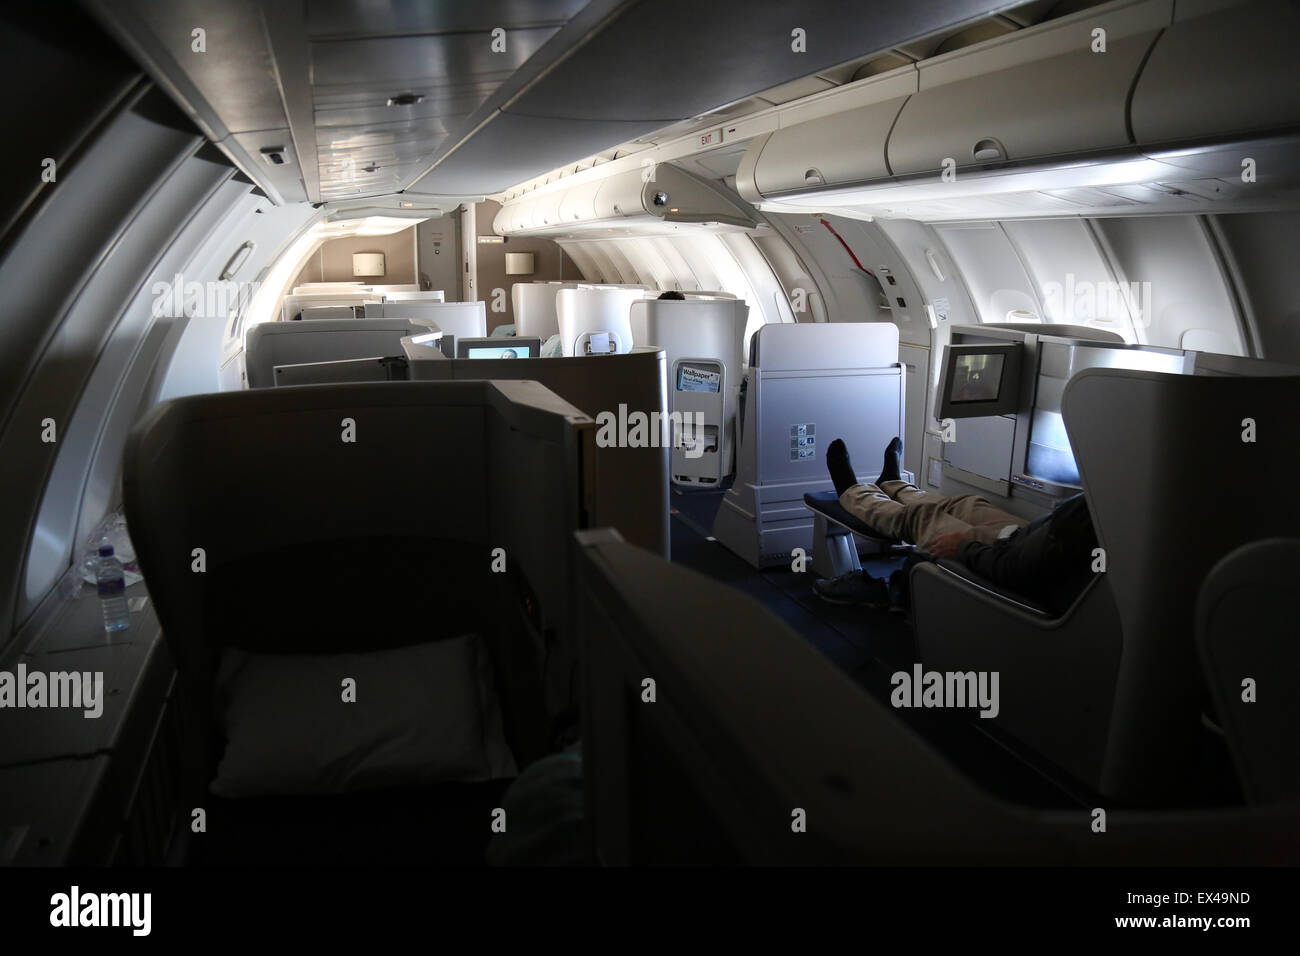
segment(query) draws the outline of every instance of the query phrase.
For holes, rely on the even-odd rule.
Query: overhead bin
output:
[[[602,185],[598,180],[563,191],[559,209],[560,219],[565,222],[579,222],[596,219],[596,196]]]
[[[635,226],[640,233],[662,226],[664,232],[678,231],[682,224],[712,224],[751,229],[758,224],[751,210],[735,203],[701,179],[669,163],[645,169],[631,169],[564,188],[528,193],[502,205],[492,227],[500,235],[527,234],[531,235],[562,234],[597,228],[605,231],[612,227]]]
[[[946,159],[954,160],[956,168],[1042,159],[1130,146],[1126,112],[1128,95],[1159,32],[1172,21],[1171,0],[1146,1],[1083,11],[1073,16],[924,61],[918,67],[919,91],[904,104],[888,142],[887,161],[894,176],[942,171]],[[1202,72],[1217,74],[1218,56],[1199,65]],[[1094,52],[1100,31],[1104,31],[1105,52]]]
[[[1290,0],[1256,0],[1195,16],[1183,17],[1183,4],[1179,5],[1180,18],[1161,35],[1139,77],[1131,103],[1131,123],[1137,143],[1145,145],[1173,141],[1300,126],[1300,85],[1296,79],[1294,40],[1300,33],[1300,7]]]
[[[1300,31],[1300,8],[1291,0],[1185,0],[1174,10],[1171,0],[1118,0],[894,71],[812,104],[811,118],[752,140],[737,173],[737,190],[764,211],[832,212],[850,218],[900,218],[928,221],[1266,210],[1293,207],[1300,198],[1300,86],[1293,81],[1288,38]],[[917,91],[904,101],[890,130],[881,130],[897,89],[907,74],[914,74]],[[1240,178],[1243,157],[1256,160],[1257,178],[1244,186]],[[852,95],[837,112],[822,116],[832,99]],[[959,172],[955,179],[940,176],[948,158]]]
[[[917,70],[910,66],[870,80],[860,92],[865,105],[782,128],[757,138],[745,152],[736,175],[736,187],[741,196],[755,203],[767,196],[799,190],[886,178],[890,175],[885,150],[890,131],[909,95],[917,92]]]

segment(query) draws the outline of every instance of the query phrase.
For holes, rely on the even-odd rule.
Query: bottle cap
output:
[[[99,555],[105,557],[114,555],[114,548],[110,545],[101,545],[98,550]]]

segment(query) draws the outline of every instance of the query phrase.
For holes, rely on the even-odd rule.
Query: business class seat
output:
[[[537,336],[545,341],[559,332],[556,299],[556,294],[562,289],[578,287],[578,282],[516,282],[511,289],[512,307],[517,334],[521,336]]]
[[[897,716],[889,700],[872,695],[788,624],[750,596],[621,540],[615,531],[598,528],[579,533],[580,635],[584,672],[583,759],[590,827],[598,861],[608,864],[756,863],[770,865],[1294,865],[1300,861],[1300,806],[1142,811],[1107,805],[1107,832],[1095,832],[1091,807],[1052,809],[1015,804],[994,797]],[[657,703],[643,703],[646,678],[656,681]],[[806,830],[792,826],[795,810],[802,811]]]
[[[1300,804],[1300,643],[1297,639],[1294,591],[1300,579],[1300,538],[1274,538],[1249,544],[1233,551],[1212,568],[1203,585],[1196,610],[1196,639],[1204,674],[1246,798],[1252,804]]]
[[[270,388],[276,386],[275,367],[280,366],[402,355],[402,337],[426,333],[430,330],[427,322],[402,318],[364,319],[344,319],[340,318],[261,323],[249,330],[246,337],[245,362],[247,384],[250,389]]]
[[[1300,510],[1283,505],[1295,478],[1290,464],[1300,443],[1300,425],[1291,412],[1300,378],[1195,376],[1090,367],[1069,380],[1062,402],[1063,416],[1106,567],[1065,614],[1055,618],[966,579],[970,573],[956,564],[919,564],[912,572],[911,585],[918,655],[927,668],[1002,672],[1002,707],[994,723],[1103,796],[1137,805],[1164,805],[1189,798],[1203,783],[1197,771],[1209,745],[1202,719],[1209,699],[1193,641],[1196,604],[1212,567],[1235,549],[1277,535],[1300,535]]]
[[[811,554],[820,547],[814,539],[815,511],[804,496],[829,490],[833,486],[825,462],[825,450],[836,437],[842,439],[858,468],[874,466],[889,439],[904,433],[904,374],[898,359],[898,328],[887,322],[765,324],[752,336],[750,361],[738,406],[735,477],[718,511],[712,532],[719,542],[758,569],[788,563],[795,547]],[[859,472],[859,481],[875,481],[879,471]]]
[[[437,348],[405,340],[411,380],[433,381],[473,379],[538,381],[558,396],[590,415],[597,423],[597,442],[591,458],[588,510],[592,521],[619,528],[627,540],[667,556],[670,548],[670,465],[669,430],[665,413],[666,363],[662,349],[635,348],[626,354],[604,356],[597,360],[587,357],[504,359],[446,359]],[[638,441],[617,441],[617,420],[639,420],[647,426]],[[530,492],[526,498],[536,506],[543,507],[546,500]],[[648,426],[657,419],[659,423],[657,434]]]
[[[438,329],[457,337],[487,337],[486,306],[482,301],[464,302],[447,302],[430,300],[404,300],[384,303],[382,308],[385,319],[406,319],[414,322],[433,323]]]
[[[736,416],[743,369],[742,352],[748,307],[741,299],[728,298],[672,300],[648,299],[632,302],[628,316],[633,339],[638,345],[664,348],[668,369],[668,410],[679,415],[679,423],[674,425],[672,472],[674,483],[690,487],[715,485],[734,473]]]
[[[559,659],[572,635],[571,532],[580,525],[582,443],[590,442],[590,419],[534,382],[383,383],[256,390],[193,396],[163,403],[146,415],[131,435],[124,466],[124,499],[137,555],[177,671],[191,762],[184,777],[187,804],[208,811],[208,835],[190,835],[191,863],[474,863],[489,839],[490,814],[506,782],[499,759],[478,756],[499,712],[502,738],[519,769],[555,749],[559,718],[573,710],[571,674],[544,672],[543,663]],[[461,695],[472,716],[443,730],[403,718],[402,672],[359,678],[349,727],[368,728],[380,703],[401,719],[402,733],[363,750],[317,757],[286,794],[281,766],[321,747],[320,732],[294,746],[262,743],[284,735],[265,720],[251,725],[232,714],[241,672],[307,674],[347,654],[358,666],[452,651],[472,633],[481,688],[455,684],[416,695],[420,715],[426,698]],[[402,740],[432,732],[477,769],[393,766],[355,787],[328,784],[354,762],[408,746]],[[309,720],[338,719],[336,689],[305,704]],[[229,763],[251,748],[262,760],[240,770],[242,791],[231,795]],[[523,467],[534,493],[553,504],[543,510],[513,492],[511,481]],[[274,696],[299,694],[293,677],[275,686]],[[494,683],[499,709],[490,706],[486,685]]]
[[[626,354],[635,344],[630,321],[630,308],[633,302],[648,297],[649,293],[642,287],[580,287],[560,289],[556,294],[556,314],[563,356]]]
[[[990,583],[956,561],[916,564],[910,581],[917,656],[927,669],[942,671],[986,670],[999,672],[1001,699],[998,717],[986,720],[1090,787],[1099,789],[1122,646],[1120,621],[1108,576],[1097,575],[1064,614],[1055,615],[1032,599]]]

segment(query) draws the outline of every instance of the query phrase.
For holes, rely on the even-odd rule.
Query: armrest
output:
[[[960,562],[948,559],[940,559],[936,565],[945,572],[989,597],[1009,604],[1024,612],[1046,619],[1056,617],[1052,612],[1036,601],[1023,595],[994,583]]]
[[[1042,757],[1052,766],[1095,790],[1100,785],[1122,643],[1119,616],[1103,575],[1098,575],[1072,607],[1057,617],[988,583],[970,579],[970,570],[955,562],[921,562],[911,572],[912,611],[918,659],[928,668],[940,671],[987,671],[1000,673],[1000,713],[989,722]]]

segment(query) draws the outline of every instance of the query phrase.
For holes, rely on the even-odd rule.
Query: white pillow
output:
[[[214,795],[230,798],[276,795],[333,794],[391,786],[478,781],[514,776],[518,770],[504,738],[489,656],[476,634],[376,652],[330,655],[264,655],[225,648],[217,680],[216,695],[228,744],[210,788]]]

